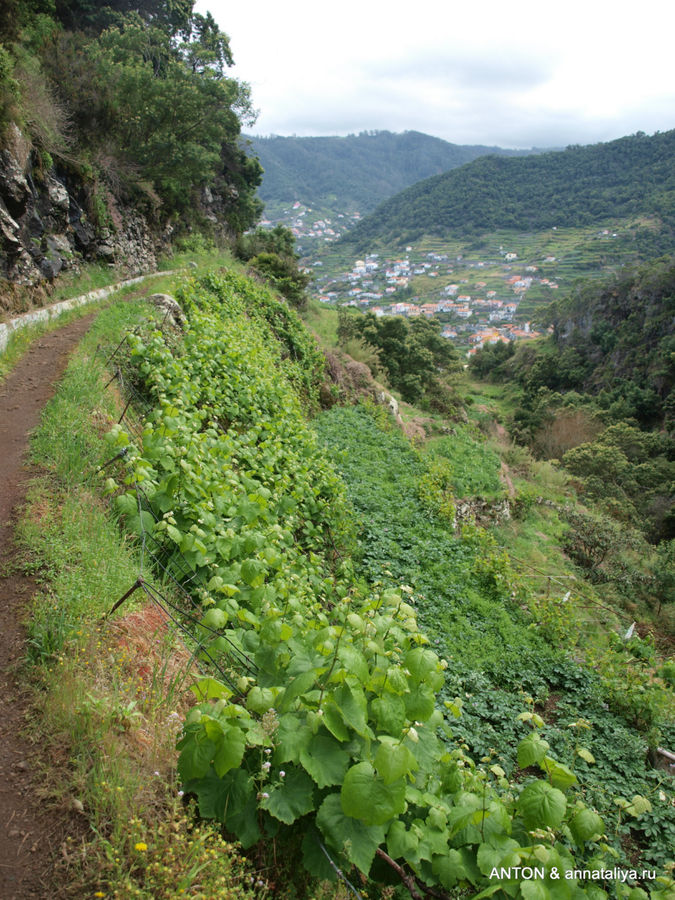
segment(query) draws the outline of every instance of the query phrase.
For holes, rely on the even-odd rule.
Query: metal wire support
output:
[[[340,880],[344,883],[358,900],[363,900],[362,896],[337,865],[329,854],[323,842],[317,838],[317,842],[328,861]]]

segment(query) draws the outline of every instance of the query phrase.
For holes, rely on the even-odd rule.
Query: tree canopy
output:
[[[0,91],[6,120],[13,116],[30,135],[31,105],[35,103],[36,83],[62,112],[71,129],[66,142],[42,141],[42,150],[63,158],[64,163],[84,173],[91,172],[113,195],[146,203],[146,208],[164,219],[180,213],[183,220],[194,220],[195,202],[207,188],[218,216],[237,234],[254,224],[262,208],[254,193],[262,175],[258,161],[248,155],[239,135],[243,124],[250,125],[255,119],[248,85],[230,77],[226,70],[234,63],[227,34],[221,31],[212,15],[193,13],[193,0],[112,0],[104,5],[94,0],[13,0],[15,27],[8,41],[9,63],[0,69]],[[11,77],[17,79],[16,103],[12,106]]]
[[[650,215],[662,222],[672,249],[675,224],[675,134],[674,130],[649,136],[637,134],[606,143],[516,158],[485,156],[451,171],[420,181],[383,203],[373,215],[362,221],[341,240],[361,247],[390,242],[401,245],[426,235],[463,237],[501,229],[536,231],[548,228],[585,226],[616,217]],[[663,244],[662,236],[656,242],[657,248]]]

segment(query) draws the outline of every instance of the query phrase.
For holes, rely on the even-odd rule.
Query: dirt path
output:
[[[66,365],[69,353],[88,329],[95,314],[92,313],[38,339],[0,386],[0,900],[49,900],[57,895],[52,884],[55,852],[63,840],[65,817],[45,808],[39,798],[38,774],[34,763],[35,749],[21,733],[29,707],[18,668],[24,653],[24,631],[22,623],[34,586],[30,578],[6,571],[13,555],[13,515],[24,498],[27,473],[25,458],[30,432],[37,426],[43,406],[52,395]]]

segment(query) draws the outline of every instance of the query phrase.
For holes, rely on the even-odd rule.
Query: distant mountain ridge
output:
[[[265,174],[258,194],[265,203],[291,203],[296,201],[315,206],[334,205],[337,200],[342,209],[367,213],[373,211],[382,201],[415,182],[449,170],[488,154],[510,157],[540,151],[532,150],[513,150],[477,145],[458,145],[415,131],[399,133],[376,131],[341,137],[287,137],[275,136],[250,138],[253,153],[260,159]]]
[[[575,227],[623,216],[650,216],[660,220],[661,227],[654,251],[665,252],[675,235],[675,130],[649,136],[640,133],[603,144],[570,147],[563,151],[548,152],[524,158],[509,158],[495,155],[477,159],[459,168],[417,183],[382,203],[375,212],[350,232],[342,241],[361,248],[377,243],[402,245],[426,235],[441,237],[465,237],[502,229],[533,231],[554,227]]]

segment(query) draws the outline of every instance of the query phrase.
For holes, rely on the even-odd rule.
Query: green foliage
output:
[[[226,70],[233,62],[228,40],[211,15],[192,14],[192,0],[144,0],[140,3],[114,0],[103,6],[90,0],[58,0],[54,6],[27,2],[21,40],[13,45],[16,76],[20,85],[20,108],[0,115],[11,115],[32,137],[34,142],[81,173],[97,174],[116,197],[133,201],[166,220],[180,211],[182,224],[201,224],[194,213],[200,194],[208,188],[220,220],[235,234],[247,229],[258,217],[262,206],[254,194],[262,173],[257,160],[248,157],[239,139],[242,122],[250,123],[254,119],[248,86],[226,75]],[[8,81],[0,76],[0,102],[7,109]]]
[[[428,404],[446,412],[453,406],[449,395],[443,396],[437,373],[453,371],[459,367],[458,355],[449,342],[440,336],[440,324],[420,317],[409,322],[401,317],[376,317],[373,313],[361,314],[348,312],[342,308],[338,312],[338,338],[343,345],[351,338],[360,338],[377,351],[379,362],[386,372],[391,386],[400,391],[403,399],[411,403],[416,403],[424,396]]]
[[[551,306],[542,318],[553,325],[554,333],[547,340],[521,349],[497,371],[520,382],[525,392],[514,417],[514,434],[544,455],[561,455],[566,468],[581,480],[583,491],[618,519],[641,527],[651,541],[670,540],[675,532],[672,484],[673,480],[672,395],[675,379],[673,317],[675,310],[675,267],[672,259],[664,259],[601,284],[579,286],[573,295]]]
[[[630,535],[615,523],[606,517],[583,512],[568,506],[565,511],[565,517],[570,527],[565,536],[565,548],[570,557],[580,566],[588,571],[588,576],[592,582],[601,582],[607,580],[613,572],[607,572],[607,565],[611,563],[615,566],[622,553],[630,544]]]
[[[667,401],[675,382],[673,363],[673,313],[675,309],[675,267],[671,259],[666,258],[600,284],[581,284],[570,297],[551,305],[542,315],[542,322],[553,325],[554,335],[535,350],[528,348],[513,363],[520,369],[519,378],[531,396],[543,386],[555,391],[584,390],[596,396],[598,403],[613,420],[635,418],[644,427],[650,427],[667,417]]]
[[[139,14],[144,21],[158,27],[170,34],[189,32],[194,19],[193,12],[194,0],[107,0],[103,4],[94,0],[54,0],[56,18],[67,28],[73,30],[85,30],[99,32],[109,25],[117,18],[133,13]]]
[[[307,332],[298,314],[285,303],[281,302],[266,289],[258,287],[251,280],[229,271],[218,276],[206,275],[197,283],[208,291],[208,305],[213,306],[216,299],[225,304],[231,303],[230,297],[234,294],[244,303],[248,315],[258,319],[260,323],[270,330],[279,345],[281,366],[308,409],[316,409],[318,391],[323,379],[324,367],[324,358],[311,335]],[[188,306],[202,306],[202,295],[198,292],[183,292],[180,299]]]
[[[257,137],[252,140],[253,149],[260,159],[265,172],[260,194],[265,203],[286,203],[299,199],[314,207],[333,203],[339,196],[342,210],[351,209],[367,212],[372,211],[382,201],[416,181],[461,165],[487,153],[518,155],[520,151],[509,151],[494,147],[456,145],[412,131],[397,135],[383,130],[342,137]]]
[[[675,539],[662,542],[657,549],[657,558],[653,573],[652,592],[657,614],[660,614],[663,606],[668,605],[672,606],[675,601]],[[670,677],[670,683],[675,685],[674,671]]]
[[[626,667],[625,649],[621,640],[613,661],[606,660],[603,678],[566,658],[565,646],[574,647],[574,629],[567,606],[560,604],[556,628],[551,630],[540,611],[532,622],[520,613],[527,596],[489,536],[478,529],[465,529],[460,539],[452,535],[437,503],[429,502],[429,485],[439,484],[434,471],[437,452],[447,454],[453,487],[463,483],[481,492],[498,477],[498,461],[460,429],[454,436],[431,442],[422,460],[395,432],[381,432],[363,411],[334,408],[317,419],[318,430],[341,470],[360,520],[358,566],[372,581],[411,585],[424,631],[450,662],[441,696],[454,716],[449,726],[455,739],[467,744],[475,758],[494,760],[508,773],[515,764],[514,749],[518,744],[518,763],[524,767],[543,761],[549,748],[537,742],[538,757],[523,755],[522,727],[517,720],[523,709],[523,687],[545,705],[548,694],[565,696],[553,717],[548,717],[544,732],[557,758],[567,766],[581,765],[583,789],[603,815],[616,816],[611,794],[654,793],[644,742],[629,729],[637,727],[645,731],[664,718],[657,699],[662,692],[649,686],[634,667]],[[641,851],[661,864],[668,855],[668,836],[674,812],[660,802],[658,837],[641,840]],[[578,754],[570,722],[587,721],[591,729],[584,741],[595,759],[594,765]],[[623,577],[621,546],[612,549],[612,575]],[[566,778],[565,772],[544,769],[547,777]]]
[[[611,498],[620,509],[624,520],[639,523],[647,519],[650,525],[648,532],[649,537],[669,537],[675,527],[673,512],[672,484],[675,477],[675,461],[669,458],[672,453],[672,443],[664,434],[645,432],[623,423],[608,427],[594,442],[582,444],[563,455],[563,463],[572,474],[583,478],[584,492],[595,500],[602,501]]]
[[[253,270],[264,278],[289,301],[292,306],[302,310],[306,309],[307,301],[305,290],[310,280],[308,275],[299,269],[294,237],[291,231],[283,226],[277,225],[272,230],[259,227],[254,231],[240,236],[236,242],[235,251],[239,258],[250,263]]]
[[[488,344],[480,349],[471,358],[469,362],[470,368],[475,375],[480,378],[490,377],[496,379],[503,375],[504,371],[503,364],[515,354],[515,344],[511,342],[504,343],[500,341],[494,344]]]
[[[303,309],[307,306],[307,297],[304,291],[309,282],[309,276],[299,271],[296,262],[286,257],[282,257],[275,253],[260,253],[250,260],[251,268],[262,276],[296,308]]]
[[[298,256],[295,250],[295,239],[291,230],[281,225],[278,225],[271,229],[260,227],[239,236],[235,245],[235,252],[238,258],[247,261],[262,253],[273,253],[283,257],[287,257],[298,260]]]
[[[300,405],[283,373],[281,346],[236,281],[211,277],[185,287],[189,321],[182,346],[171,349],[160,332],[129,338],[139,380],[157,405],[144,428],[142,452],[118,426],[110,435],[111,446],[128,446],[119,508],[133,525],[137,484],[156,513],[144,523],[169,557],[178,549],[203,586],[194,590],[194,600],[214,634],[203,639],[238,691],[211,676],[195,688],[201,699],[184,723],[178,765],[186,792],[196,795],[202,817],[220,820],[247,847],[259,841],[297,846],[295,835],[302,834],[302,862],[315,877],[334,877],[317,840],[344,871],[353,866],[376,883],[382,880],[375,858],[381,849],[423,886],[476,892],[490,887],[488,859],[533,860],[530,828],[537,828],[540,861],[561,871],[573,866],[568,829],[576,828],[576,860],[603,858],[606,851],[589,832],[591,818],[579,819],[586,805],[572,793],[575,776],[548,754],[542,761],[549,781],[509,785],[500,766],[480,770],[454,742],[436,705],[447,667],[418,628],[411,587],[394,588],[405,568],[423,585],[447,571],[432,546],[448,529],[421,505],[416,484],[427,468],[397,433],[388,434],[399,455],[381,447],[389,463],[388,503],[381,513],[393,527],[403,527],[402,509],[415,518],[416,546],[405,548],[401,531],[399,554],[391,555],[390,585],[365,586],[343,555],[353,539],[343,488],[302,416]],[[509,589],[507,563],[482,535],[472,532],[459,544],[456,559],[467,558],[476,584],[498,596]],[[364,466],[373,449],[362,437],[382,435],[364,410],[336,410],[323,420],[326,437],[341,417]],[[361,481],[362,502],[372,501],[373,481]],[[376,564],[361,540],[360,565]],[[408,470],[402,493],[396,472]],[[413,559],[425,559],[425,572]]]
[[[73,41],[80,43],[79,52],[84,54],[84,64],[98,85],[92,111],[87,103],[91,89],[83,96],[78,92],[76,79],[64,79],[61,89],[82,131],[94,142],[101,138],[91,131],[91,113],[114,139],[127,161],[138,168],[141,179],[150,180],[169,209],[188,209],[197,189],[214,184],[220,174],[222,144],[236,142],[240,125],[239,117],[250,113],[246,89],[233,80],[218,75],[210,69],[197,73],[187,66],[165,31],[132,18],[122,26],[106,29],[95,43],[64,35],[58,43],[56,55],[50,67],[55,78],[72,54]]]
[[[503,488],[499,477],[500,463],[498,455],[486,446],[485,441],[467,427],[455,426],[451,436],[435,439],[428,444],[432,460],[436,457],[443,458],[449,464],[450,478],[455,494],[459,497],[471,497],[475,496],[490,497],[502,496]]]
[[[675,185],[672,162],[675,151],[675,130],[649,136],[638,134],[607,143],[511,159],[495,156],[483,157],[454,170],[420,181],[383,203],[375,213],[357,225],[342,241],[362,247],[389,241],[399,246],[426,235],[463,237],[501,229],[534,231],[555,227],[582,226],[620,216],[653,215],[663,222],[662,230],[672,250],[675,213],[672,202],[672,192]]]
[[[5,47],[0,44],[0,138],[2,137],[8,124],[16,117],[16,106],[19,93],[19,85],[14,76],[14,63],[12,57]]]

